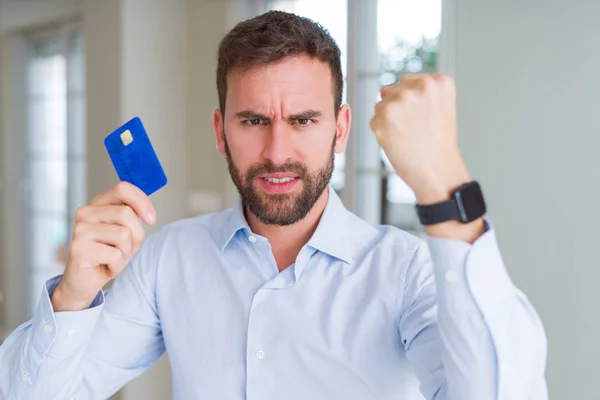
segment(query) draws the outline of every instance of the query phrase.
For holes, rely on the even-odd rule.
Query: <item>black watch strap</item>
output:
[[[430,205],[418,206],[417,211],[420,220],[422,224],[435,224],[452,220],[460,220],[460,213],[455,199],[452,199],[445,202]]]
[[[425,205],[416,205],[417,212],[421,223],[424,225],[430,225],[448,221],[457,220],[463,223],[468,223],[483,216],[486,212],[486,207],[480,185],[474,180],[459,187],[452,195],[450,200],[435,204]]]

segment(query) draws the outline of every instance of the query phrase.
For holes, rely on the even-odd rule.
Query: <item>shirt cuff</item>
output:
[[[491,222],[485,220],[486,232],[472,244],[463,241],[441,238],[427,237],[434,267],[434,272],[438,286],[454,283],[458,286],[466,285],[481,313],[487,316],[494,314],[503,307],[506,301],[514,296],[514,286],[508,274],[498,246],[495,230]]]
[[[63,276],[59,275],[47,281],[43,288],[36,312],[33,318],[29,336],[30,350],[26,358],[28,371],[34,378],[40,364],[47,355],[58,357],[65,357],[79,350],[86,344],[90,337],[104,304],[104,294],[101,290],[88,309],[79,311],[72,311],[54,312],[51,301],[51,296]]]

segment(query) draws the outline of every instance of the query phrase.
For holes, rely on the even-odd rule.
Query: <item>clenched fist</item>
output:
[[[144,238],[144,231],[139,218],[149,225],[156,221],[156,215],[148,196],[138,188],[128,182],[121,182],[106,192],[94,198],[88,206],[81,207],[77,210],[72,242],[69,251],[69,256],[63,278],[53,293],[52,302],[55,311],[79,310],[87,308],[104,285],[122,272],[133,254],[137,252]]]
[[[470,180],[459,150],[457,140],[456,101],[455,87],[452,78],[442,75],[415,74],[404,76],[399,83],[382,89],[382,101],[375,106],[375,114],[371,121],[371,127],[397,174],[413,189],[420,204],[430,204],[448,200],[452,192],[462,184]]]

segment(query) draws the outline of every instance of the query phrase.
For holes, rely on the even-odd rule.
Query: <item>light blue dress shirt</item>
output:
[[[109,291],[100,293],[89,309],[75,312],[53,312],[50,297],[61,276],[48,280],[33,319],[17,328],[0,347],[0,398],[14,400],[105,399],[148,368],[167,350],[171,364],[173,400],[209,399],[288,400],[415,399],[410,382],[418,380],[420,390],[425,399],[452,400],[540,400],[548,398],[545,380],[546,338],[537,313],[508,277],[491,228],[472,245],[452,240],[428,238],[428,244],[393,227],[369,225],[345,209],[331,188],[328,202],[315,233],[299,253],[294,264],[279,273],[268,240],[251,232],[239,201],[234,209],[172,223],[150,237]]]

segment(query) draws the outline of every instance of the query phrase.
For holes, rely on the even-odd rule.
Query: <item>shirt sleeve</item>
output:
[[[23,324],[10,334],[0,348],[0,397],[13,400],[40,399],[64,400],[69,399],[83,400],[108,398],[127,382],[139,375],[153,364],[165,351],[154,296],[155,278],[153,249],[146,245],[116,279],[111,290],[101,291],[88,309],[80,311],[54,312],[50,298],[62,275],[48,281],[43,289],[41,298],[32,320]]]
[[[544,375],[545,371],[547,344],[543,327],[538,316],[524,294],[515,287],[508,275],[499,250],[494,230],[488,223],[486,232],[474,244],[448,239],[428,238],[428,249],[423,246],[418,249],[407,272],[402,297],[402,308],[399,328],[402,342],[421,384],[421,391],[428,400],[544,400],[548,397]]]

